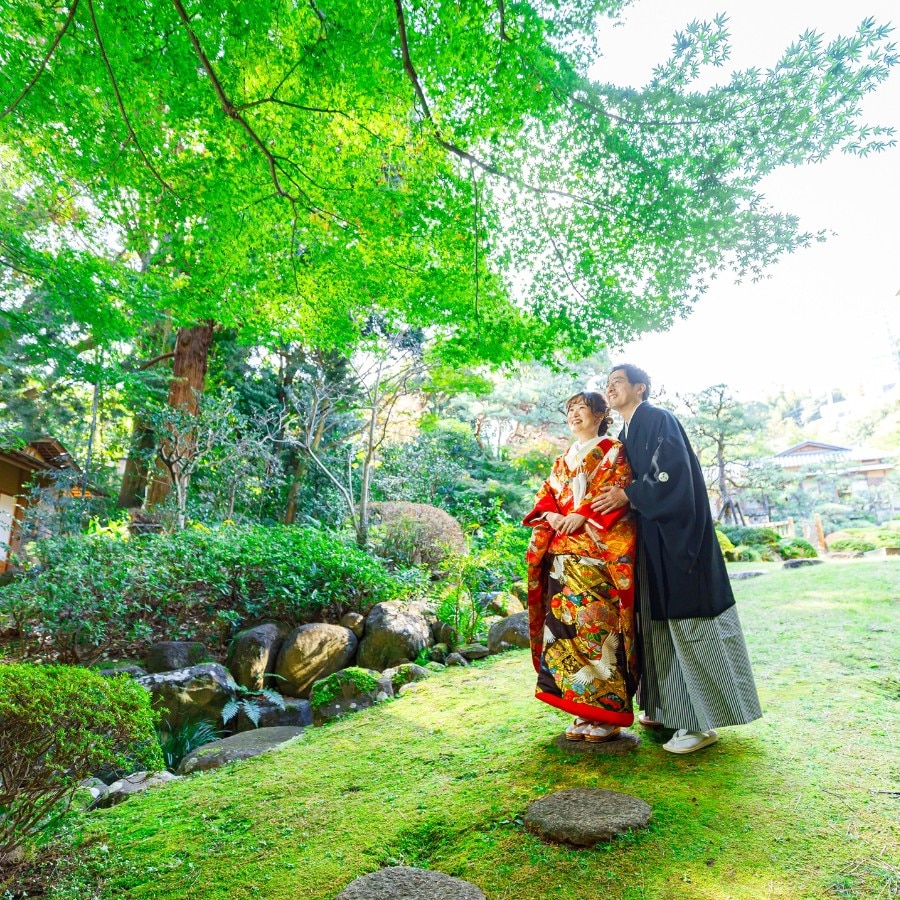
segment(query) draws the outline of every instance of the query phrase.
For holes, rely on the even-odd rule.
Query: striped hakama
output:
[[[762,715],[736,606],[732,606],[715,618],[652,619],[645,554],[639,549],[636,584],[639,643],[641,655],[641,678],[637,695],[639,705],[647,716],[669,728],[696,732],[751,722]]]

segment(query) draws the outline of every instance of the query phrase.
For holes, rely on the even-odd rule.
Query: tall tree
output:
[[[593,83],[586,73],[597,54],[597,19],[622,13],[627,0],[593,0],[577,4],[434,3],[429,0],[332,0],[299,4],[274,0],[248,7],[225,0],[65,0],[0,0],[4,83],[0,88],[0,142],[16,147],[32,194],[55,216],[71,209],[70,230],[84,230],[89,219],[120,249],[117,259],[133,273],[136,258],[149,260],[140,277],[119,285],[116,301],[127,307],[139,296],[186,328],[209,319],[253,339],[293,339],[310,346],[347,348],[356,341],[371,307],[401,325],[434,327],[447,358],[503,360],[561,348],[585,353],[610,333],[624,339],[650,327],[663,327],[686,309],[723,267],[754,277],[779,254],[812,240],[795,219],[768,208],[755,186],[777,166],[817,160],[837,149],[861,153],[885,146],[886,132],[860,121],[861,102],[897,60],[886,29],[866,19],[854,35],[829,42],[809,31],[771,69],[736,71],[726,83],[701,91],[698,80],[729,57],[726,21],[690,24],[643,90]],[[59,311],[64,287],[56,279],[44,302]],[[44,259],[47,282],[59,265]]]

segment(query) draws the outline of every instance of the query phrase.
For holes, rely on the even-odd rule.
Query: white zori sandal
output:
[[[584,739],[589,742],[603,742],[611,739],[618,735],[621,730],[620,726],[610,725],[604,725],[597,723],[592,723],[588,729],[584,731]]]
[[[591,728],[593,723],[584,719],[576,718],[573,724],[567,727],[565,734],[566,739],[572,741],[580,741],[585,740],[585,731]]]

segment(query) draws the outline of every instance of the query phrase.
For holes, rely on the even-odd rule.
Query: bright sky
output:
[[[761,188],[775,209],[799,215],[802,229],[813,232],[823,229],[838,233],[827,241],[782,259],[761,283],[734,285],[727,277],[716,282],[687,319],[661,335],[651,335],[612,353],[613,359],[640,364],[667,393],[696,391],[712,384],[726,382],[742,399],[764,398],[780,385],[820,389],[900,382],[900,370],[890,342],[900,337],[900,146],[879,155],[861,158],[841,154],[819,165],[776,172]],[[858,3],[765,0],[635,0],[622,27],[610,28],[603,58],[592,74],[599,80],[643,85],[655,65],[667,58],[674,33],[695,18],[708,20],[721,11],[728,16],[732,42],[731,68],[771,67],[786,47],[809,27],[825,35],[825,39],[851,34],[865,16],[900,26],[900,8],[891,0],[862,0]],[[900,127],[900,66],[866,103],[868,123]],[[723,69],[717,82],[728,81],[731,69]],[[900,27],[893,38],[900,43]]]

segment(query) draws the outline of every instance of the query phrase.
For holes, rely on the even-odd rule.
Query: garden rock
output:
[[[390,677],[392,685],[396,693],[403,686],[412,682],[421,681],[427,679],[431,674],[428,669],[413,663],[408,663],[383,671],[382,676]]]
[[[788,560],[783,563],[783,568],[788,569],[793,569],[824,564],[823,560],[816,558],[801,558],[799,559]]]
[[[438,620],[432,626],[433,639],[436,644],[447,646],[451,646],[458,640],[458,636],[454,628],[448,624]]]
[[[518,598],[523,605],[527,603],[528,591],[527,581],[523,580],[515,582],[509,586],[509,593]]]
[[[388,601],[374,605],[366,620],[365,635],[360,645],[358,663],[360,667],[382,670],[416,658],[420,651],[432,644],[432,632],[421,606],[395,601]]]
[[[153,644],[148,652],[144,666],[147,672],[151,674],[167,672],[194,666],[212,660],[208,650],[202,643],[189,641],[167,641]]]
[[[456,652],[452,652],[446,657],[445,664],[448,666],[468,666],[469,664],[465,657]]]
[[[177,776],[167,771],[152,773],[141,771],[129,775],[114,782],[105,794],[99,797],[91,808],[106,808],[116,805],[134,795],[154,787],[160,786],[177,779]]]
[[[300,727],[279,726],[261,728],[239,733],[227,738],[202,745],[184,757],[177,770],[180,775],[190,774],[194,772],[215,769],[234,761],[252,758],[276,748],[304,732],[304,728]]]
[[[428,656],[430,661],[435,662],[442,663],[444,662],[449,651],[449,647],[445,644],[438,643],[428,649]]]
[[[591,847],[611,841],[615,836],[647,826],[651,815],[651,807],[640,799],[621,793],[601,789],[569,788],[543,797],[531,803],[524,814],[524,824],[527,830],[547,840],[582,847]]]
[[[745,580],[761,576],[765,574],[763,571],[754,570],[750,571],[742,571],[729,573],[730,580]]]
[[[593,755],[611,755],[615,756],[626,755],[637,749],[641,742],[641,737],[632,731],[623,730],[611,740],[596,742],[583,740],[579,741],[568,740],[564,732],[559,735],[554,742],[557,748],[566,752]]]
[[[496,653],[515,648],[528,648],[530,644],[528,612],[522,611],[508,616],[495,624],[490,629],[488,636],[488,648],[491,653]]]
[[[488,647],[479,643],[471,643],[458,646],[455,649],[456,653],[460,655],[469,661],[481,659],[489,655],[490,651]]]
[[[73,805],[78,809],[84,810],[96,808],[109,791],[108,787],[101,779],[93,777],[89,777],[80,782],[72,800]]]
[[[473,884],[435,871],[403,866],[396,866],[382,869],[354,880],[337,896],[336,900],[439,900],[485,900],[485,894]]]
[[[235,636],[229,651],[228,667],[237,683],[255,691],[264,687],[266,676],[274,671],[279,652],[286,636],[290,631],[289,625],[278,622],[270,622],[258,625],[240,632]]]
[[[524,606],[520,599],[509,592],[498,592],[489,600],[485,608],[485,613],[508,617],[524,611]]]
[[[348,629],[338,625],[323,623],[312,623],[298,627],[288,635],[281,648],[274,672],[280,677],[277,684],[279,692],[289,696],[307,698],[314,682],[341,670],[351,662],[358,645],[355,635]]]
[[[340,618],[340,625],[351,630],[358,639],[362,639],[365,627],[365,617],[361,614],[357,612],[349,612]]]
[[[308,700],[289,697],[283,697],[284,709],[280,708],[277,704],[265,698],[261,698],[254,701],[260,713],[258,725],[254,725],[242,709],[239,713],[236,721],[235,732],[242,732],[258,728],[267,728],[279,726],[289,726],[298,727],[311,726],[313,722],[311,706]]]
[[[311,704],[314,723],[318,725],[322,723],[369,707],[394,695],[391,679],[383,674],[357,667],[350,667],[314,683],[311,693]]]
[[[119,675],[125,674],[135,678],[143,677],[149,673],[143,668],[136,665],[127,665],[125,666],[107,668],[99,670],[98,674],[104,677],[113,677]]]
[[[226,703],[236,696],[237,685],[225,667],[216,663],[206,663],[169,672],[148,675],[136,680],[153,695],[153,707],[162,710],[162,718],[173,728],[184,722],[202,719],[218,720]]]

